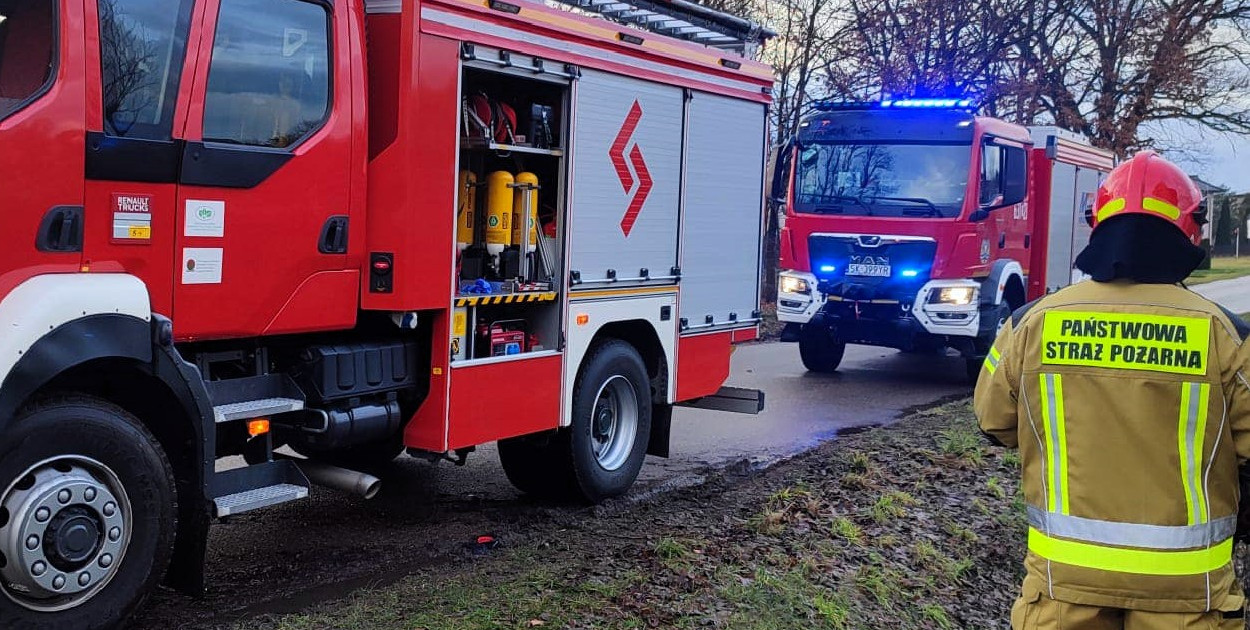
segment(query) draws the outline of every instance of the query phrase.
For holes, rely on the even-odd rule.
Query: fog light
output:
[[[972,287],[946,287],[929,294],[931,303],[961,306],[968,305],[972,303],[976,297],[976,289]]]
[[[782,293],[801,294],[805,295],[810,293],[810,286],[806,279],[796,277],[783,275],[780,279],[780,290]]]

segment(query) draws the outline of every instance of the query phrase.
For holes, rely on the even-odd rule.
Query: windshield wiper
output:
[[[858,197],[839,195],[832,195],[829,197],[839,201],[850,201],[863,208],[867,214],[867,216],[873,216],[873,210],[871,206]]]
[[[914,211],[908,211],[904,210],[902,213],[914,216],[931,216],[941,218],[943,215],[939,208],[929,200],[924,198],[902,197],[875,197],[875,199],[890,201],[896,201],[912,203],[926,206],[928,208],[922,214]]]

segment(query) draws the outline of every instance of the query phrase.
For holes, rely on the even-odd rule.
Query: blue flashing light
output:
[[[914,278],[919,275],[919,271],[912,269],[906,269],[901,272],[901,276],[908,278]]]
[[[832,265],[821,265],[819,269],[822,273],[832,273],[836,271],[836,266]]]
[[[974,102],[970,99],[964,98],[906,98],[902,99],[887,99],[880,102],[882,108],[930,108],[953,109],[966,109],[974,106]]]
[[[848,101],[826,100],[814,103],[814,107],[819,111],[832,111],[886,109],[951,109],[968,110],[977,108],[977,103],[974,99],[961,97],[955,98],[948,97],[932,98],[896,98],[886,97],[879,101]]]

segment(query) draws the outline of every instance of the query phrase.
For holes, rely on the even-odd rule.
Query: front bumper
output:
[[[810,324],[819,315],[821,324],[837,327],[838,336],[848,342],[902,348],[915,347],[919,336],[975,338],[981,334],[980,282],[970,280],[930,280],[914,292],[900,292],[848,282],[834,284],[820,283],[814,275],[804,272],[782,271],[777,311],[779,321],[786,324],[791,338],[800,326]],[[807,291],[785,291],[797,287]],[[949,299],[951,294],[959,296],[960,300]]]

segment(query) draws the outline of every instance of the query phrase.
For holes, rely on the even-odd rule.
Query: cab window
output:
[[[330,16],[323,4],[301,0],[222,0],[208,79],[203,136],[206,141],[279,149],[290,148],[323,126],[330,110],[329,30]]]
[[[0,119],[7,118],[43,93],[50,86],[56,71],[57,18],[54,0],[0,0]]]
[[[151,140],[165,140],[170,138],[187,41],[192,0],[98,0],[104,106],[104,125],[106,133],[111,136]]]
[[[1003,195],[1003,159],[1005,148],[988,142],[982,146],[982,163],[980,201],[981,205],[989,205],[994,203]]]

